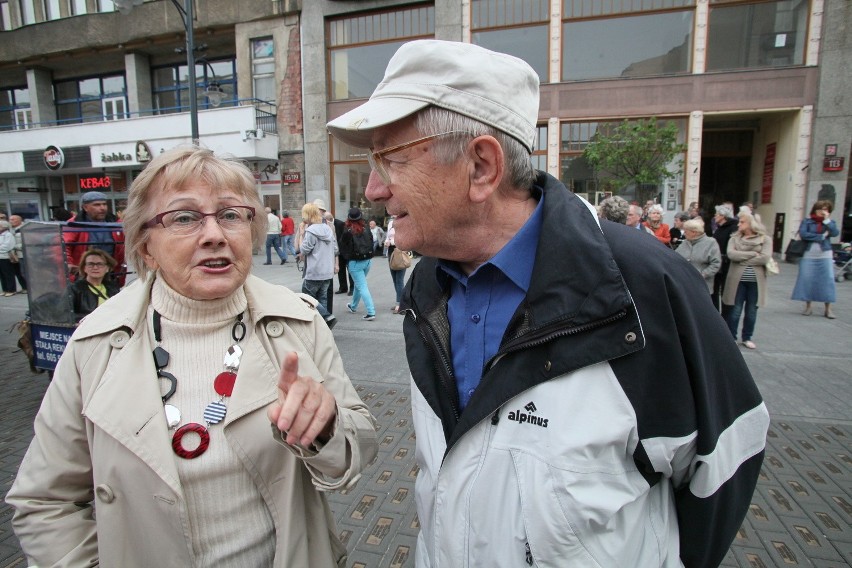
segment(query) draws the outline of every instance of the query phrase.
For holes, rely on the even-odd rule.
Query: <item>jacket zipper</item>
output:
[[[558,326],[551,326],[537,331],[531,334],[510,340],[502,346],[500,350],[486,363],[483,373],[489,369],[496,359],[510,353],[524,349],[541,345],[560,337],[574,335],[585,332],[608,325],[627,316],[627,310],[621,310],[613,315],[578,326],[560,329]],[[555,327],[556,331],[552,331]]]
[[[449,381],[453,376],[453,371],[451,366],[444,355],[443,350],[439,347],[438,342],[433,339],[436,335],[428,319],[421,318],[425,324],[420,325],[413,310],[406,310],[406,318],[409,314],[414,320],[419,334],[424,343],[429,347],[435,357],[440,360],[444,372],[441,376],[441,384],[449,398],[453,413],[456,423],[460,418],[460,412],[456,402],[457,398],[454,381]],[[428,337],[423,327],[428,328],[428,333],[432,338]]]

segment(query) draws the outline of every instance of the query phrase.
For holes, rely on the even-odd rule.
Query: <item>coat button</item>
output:
[[[625,341],[630,344],[634,343],[637,339],[637,337],[636,333],[632,332],[628,332],[625,336]]]
[[[278,337],[282,335],[284,331],[284,326],[280,321],[274,320],[266,323],[265,328],[268,335],[272,337]]]
[[[544,370],[548,373],[551,369],[551,363],[549,360],[545,362],[544,366]]]
[[[109,342],[112,347],[120,349],[124,347],[128,342],[130,337],[126,330],[118,330],[111,334]]]
[[[95,492],[96,495],[99,500],[104,503],[111,503],[115,500],[115,496],[112,489],[106,484],[101,484],[96,487]]]

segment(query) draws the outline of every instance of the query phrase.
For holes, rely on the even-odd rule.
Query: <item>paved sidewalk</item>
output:
[[[852,567],[852,403],[849,395],[852,364],[852,281],[838,284],[837,320],[800,315],[801,305],[788,300],[796,275],[796,266],[781,262],[782,275],[771,277],[769,306],[759,309],[754,351],[743,348],[743,354],[763,394],[772,417],[766,458],[750,511],[722,566],[748,568],[805,566]],[[413,503],[413,487],[416,473],[408,375],[403,353],[402,318],[391,314],[393,291],[385,260],[375,258],[368,281],[377,305],[377,320],[369,323],[345,311],[345,295],[335,295],[335,311],[340,324],[333,330],[349,376],[379,422],[379,459],[352,490],[328,495],[343,539],[350,551],[350,567],[414,567],[413,552],[419,527]],[[0,491],[7,492],[32,435],[32,420],[48,383],[46,375],[31,375],[22,354],[13,352],[14,333],[0,335],[0,390],[2,394],[0,430]],[[26,565],[10,526],[11,511],[4,503],[0,507],[0,567]],[[264,256],[254,256],[254,273],[267,280],[298,290],[300,278],[292,264],[263,266]],[[0,302],[0,328],[6,330],[26,310],[26,298],[19,296]]]

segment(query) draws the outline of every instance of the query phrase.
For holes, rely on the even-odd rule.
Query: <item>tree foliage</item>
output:
[[[621,187],[635,183],[637,188],[649,184],[659,184],[663,179],[675,176],[678,171],[670,171],[668,167],[676,155],[685,151],[686,145],[677,143],[678,126],[672,122],[663,123],[652,117],[647,119],[627,120],[608,130],[599,129],[589,142],[583,154],[586,160],[600,178],[607,178],[616,185]]]

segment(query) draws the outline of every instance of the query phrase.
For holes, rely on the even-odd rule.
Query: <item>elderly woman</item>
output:
[[[644,224],[654,235],[660,242],[668,246],[670,244],[671,238],[668,224],[662,222],[663,209],[661,205],[657,204],[653,204],[648,208],[647,220]]]
[[[348,379],[330,332],[318,313],[314,300],[251,276],[252,247],[267,231],[252,173],[238,161],[221,159],[205,148],[179,147],[159,155],[147,165],[131,187],[125,221],[128,252],[140,278],[82,322],[65,349],[35,422],[35,435],[6,500],[15,508],[13,526],[31,565],[102,566],[304,566],[335,567],[345,565],[345,549],[337,539],[333,518],[323,492],[350,486],[376,454],[375,422]]]
[[[812,302],[822,302],[825,306],[824,316],[829,319],[835,318],[830,305],[836,301],[833,255],[830,238],[838,236],[839,230],[834,220],[830,218],[834,205],[828,200],[819,200],[812,206],[810,217],[802,221],[799,230],[800,237],[806,244],[805,252],[799,263],[799,271],[791,299],[805,302],[804,315],[812,315]]]
[[[89,314],[111,297],[119,292],[120,286],[111,278],[105,278],[116,265],[116,261],[107,253],[99,249],[88,249],[81,257],[79,266],[81,275],[69,288],[72,296],[73,311],[78,320]]]
[[[740,317],[744,310],[742,332],[742,346],[753,350],[757,346],[752,340],[756,322],[757,308],[765,305],[767,292],[765,266],[772,256],[772,243],[758,215],[753,215],[747,212],[740,212],[739,216],[738,231],[732,234],[728,242],[727,253],[730,263],[722,297],[722,304],[729,306],[726,319],[731,333],[736,341]]]
[[[678,254],[687,260],[692,266],[696,268],[704,279],[708,289],[708,293],[712,295],[714,279],[721,265],[721,254],[718,244],[714,238],[706,236],[703,220],[699,217],[683,222],[682,227],[684,238],[676,250]]]

